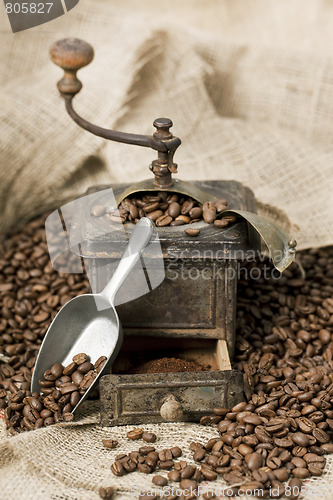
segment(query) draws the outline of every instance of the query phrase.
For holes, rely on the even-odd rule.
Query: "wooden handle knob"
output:
[[[94,51],[91,45],[82,40],[74,38],[67,38],[56,42],[50,47],[50,56],[52,61],[57,65],[64,69],[64,77],[59,81],[57,85],[60,92],[63,96],[73,96],[81,90],[82,86],[81,82],[77,78],[76,74],[79,69],[89,64],[92,60],[94,56]]]
[[[160,409],[160,413],[162,418],[166,421],[173,422],[181,421],[183,416],[183,412],[182,408],[180,404],[173,395],[168,395],[165,399],[163,404]]]

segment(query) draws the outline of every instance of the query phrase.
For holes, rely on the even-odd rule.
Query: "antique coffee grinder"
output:
[[[237,272],[239,259],[245,259],[249,253],[261,251],[261,239],[266,243],[276,268],[282,272],[294,259],[296,243],[279,227],[256,214],[256,202],[252,191],[236,181],[183,182],[172,178],[172,174],[177,172],[177,167],[172,158],[181,141],[170,132],[172,121],[164,118],[154,120],[155,133],[151,136],[125,133],[105,129],[89,123],[75,112],[72,105],[73,98],[83,86],[76,76],[77,70],[92,62],[94,49],[88,44],[78,39],[66,39],[55,43],[50,50],[52,61],[64,69],[65,75],[58,83],[58,88],[65,101],[67,112],[78,125],[94,134],[110,140],[152,148],[158,152],[158,158],[149,166],[155,177],[132,185],[123,184],[112,186],[116,207],[126,198],[135,194],[151,192],[174,192],[202,203],[223,198],[228,199],[229,209],[224,214],[237,216],[236,223],[222,229],[201,220],[190,225],[201,230],[196,238],[188,237],[184,231],[185,226],[157,227],[165,268],[165,278],[162,284],[148,294],[119,306],[117,310],[124,328],[125,340],[111,373],[101,378],[100,385],[101,420],[102,425],[134,424],[167,421],[197,421],[214,406],[231,407],[243,399],[243,379],[241,373],[231,369],[230,360],[234,354]],[[80,246],[80,255],[87,265],[90,282],[95,290],[101,290],[112,275],[113,263],[122,256],[114,251],[110,235],[100,237],[98,230],[99,222],[89,207],[82,228],[84,245]],[[137,363],[168,356],[177,357],[200,364],[205,369],[201,371],[170,373],[135,373]],[[111,202],[102,195],[100,201],[107,208]],[[134,226],[132,222],[125,222],[128,232]],[[197,278],[191,279],[194,270]],[[91,193],[99,189],[91,188]]]

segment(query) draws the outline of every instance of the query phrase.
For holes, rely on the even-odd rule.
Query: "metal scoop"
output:
[[[142,218],[135,226],[128,245],[111,279],[102,292],[95,294],[86,294],[74,298],[64,305],[52,322],[45,336],[38,355],[32,377],[31,388],[32,392],[40,392],[39,380],[43,378],[43,373],[50,368],[53,364],[58,362],[65,366],[71,363],[73,356],[79,353],[86,353],[90,358],[91,363],[95,363],[100,356],[107,356],[107,361],[104,367],[71,412],[74,413],[86,397],[101,376],[112,364],[117,356],[123,341],[122,327],[115,309],[114,302],[115,296],[124,281],[139,259],[141,252],[148,244],[153,233],[154,224],[149,218]]]

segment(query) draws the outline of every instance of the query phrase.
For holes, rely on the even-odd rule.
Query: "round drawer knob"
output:
[[[181,421],[183,416],[183,410],[180,404],[173,395],[168,395],[165,399],[160,409],[160,413],[162,418],[166,421],[173,422]]]

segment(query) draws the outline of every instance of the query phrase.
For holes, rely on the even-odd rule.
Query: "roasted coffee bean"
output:
[[[140,472],[142,472],[146,474],[150,474],[153,470],[153,468],[144,463],[138,463],[137,468]]]
[[[65,395],[79,390],[79,386],[78,386],[73,383],[65,383],[67,384],[61,385],[60,390],[61,394]]]
[[[86,361],[78,365],[77,371],[82,374],[86,374],[94,368],[93,364],[88,361]]]
[[[178,216],[179,216],[181,211],[181,207],[178,202],[174,202],[170,204],[168,208],[168,214],[174,219]]]
[[[82,381],[84,377],[83,373],[79,373],[81,372],[78,370],[75,370],[71,376],[72,381],[75,385],[79,386]]]
[[[73,406],[69,403],[68,403],[62,408],[62,412],[63,414],[72,412],[73,408]]]
[[[222,217],[221,220],[228,221],[229,224],[236,222],[237,218],[237,216],[235,215],[223,215],[222,213]]]
[[[176,446],[177,447],[174,447],[170,448],[171,453],[173,458],[180,458],[178,457],[182,456],[182,452],[181,448],[180,448]]]
[[[50,416],[50,417],[45,418],[44,421],[44,426],[47,426],[52,425],[56,422],[54,422],[54,418]]]
[[[329,442],[330,441],[330,437],[324,430],[320,429],[317,428],[312,431],[312,434],[315,438],[319,444],[324,444]]]
[[[155,222],[164,215],[162,210],[156,210],[156,211],[148,213],[146,216],[154,222]]]
[[[158,455],[160,461],[171,460],[173,459],[173,457],[172,453],[170,449],[163,449],[165,450],[161,450]]]
[[[95,368],[98,373],[102,370],[107,360],[107,357],[105,356],[100,356],[95,363]]]
[[[208,480],[211,481],[213,481],[218,478],[216,477],[218,476],[217,472],[206,467],[204,463],[203,465],[202,463],[200,471],[203,477]]]
[[[309,464],[308,465],[308,471],[310,475],[316,476],[320,476],[323,474],[324,470],[317,465],[319,464],[311,463]]]
[[[194,202],[192,201],[185,201],[182,205],[181,210],[181,214],[183,215],[187,215],[193,207],[194,206]]]
[[[180,226],[185,224],[186,223],[182,220],[173,220],[170,224],[170,226]]]
[[[325,453],[333,453],[333,443],[325,443],[320,446],[320,449]]]
[[[244,416],[243,421],[245,423],[257,426],[258,425],[262,425],[263,421],[261,417],[255,414],[252,414]]]
[[[125,471],[125,470],[121,462],[116,460],[111,466],[111,471],[114,475],[119,476],[120,476],[124,475]]]
[[[210,224],[214,222],[216,218],[216,208],[213,202],[205,202],[203,205],[203,217],[205,221],[206,222]]]
[[[172,221],[173,220],[171,216],[167,215],[163,215],[156,219],[156,226],[161,227],[163,227],[169,225]]]
[[[305,447],[309,446],[310,444],[309,436],[306,434],[300,432],[296,432],[293,436],[292,434],[292,441],[296,444],[300,446]]]
[[[144,206],[143,208],[146,214],[153,212],[157,210],[159,206],[159,202],[153,202],[155,203],[151,203]]]
[[[108,439],[103,439],[102,442],[105,447],[108,448],[112,449],[117,447],[118,445],[118,441],[110,438]]]
[[[196,489],[198,485],[196,481],[189,479],[182,479],[180,482],[180,488],[184,490],[192,490],[192,491],[196,490]]]
[[[164,477],[160,475],[157,475],[152,478],[153,485],[154,484],[158,486],[163,487],[167,485],[168,484],[168,480]]]
[[[191,222],[191,218],[189,216],[185,215],[180,215],[176,217],[175,221],[181,221],[185,224],[189,224]]]
[[[75,407],[78,403],[80,399],[80,395],[78,391],[77,391],[70,393],[70,402],[71,406]],[[60,399],[59,402],[60,404]]]
[[[170,470],[174,465],[174,461],[172,460],[159,460],[157,463],[158,467],[161,469],[166,470]]]
[[[93,371],[95,370],[90,370],[89,372],[85,374],[80,384],[80,389],[84,391],[88,389],[93,383],[97,376],[97,372]]]
[[[131,460],[130,459],[128,460],[124,460],[122,463],[124,468],[127,473],[134,472],[136,470],[137,466],[137,464]]]
[[[252,453],[245,456],[245,460],[247,465],[250,470],[255,470],[260,468],[263,464],[263,456],[260,454],[256,452]]]
[[[72,375],[72,374],[77,368],[77,366],[75,362],[72,362],[63,369],[63,375],[66,376]]]
[[[139,428],[135,428],[137,429],[132,429],[132,430],[127,432],[127,437],[132,440],[136,440],[141,439],[143,434],[143,430]]]
[[[175,463],[174,468],[175,470],[180,471],[182,470],[187,466],[187,462],[184,460],[180,460],[180,461]]]
[[[56,379],[60,378],[63,374],[63,371],[64,367],[59,363],[55,363],[51,368],[50,370],[52,374],[55,378]]]
[[[295,477],[300,479],[304,479],[308,477],[309,476],[309,472],[307,468],[294,468],[292,472],[294,476]]]
[[[151,446],[143,446],[139,448],[139,453],[144,456],[145,456],[153,452],[155,452],[155,448]]]
[[[168,477],[171,481],[178,482],[181,480],[181,475],[180,471],[174,470],[170,470],[172,471],[168,472]]]
[[[52,381],[54,382],[57,378],[52,372],[51,370],[46,370],[43,375],[44,379],[48,381]]]
[[[285,468],[274,469],[274,474],[277,480],[281,482],[284,482],[288,480],[289,476],[289,471]]]
[[[110,500],[113,498],[115,491],[116,490],[112,487],[101,487],[99,490],[99,495],[102,499],[106,500]]]
[[[154,469],[156,467],[157,461],[157,460],[151,457],[147,456],[145,460],[145,462],[146,464]]]
[[[56,387],[60,387],[60,385],[67,383],[65,382],[70,383],[71,381],[71,377],[67,376],[61,376],[60,378],[55,381],[55,385]]]
[[[157,438],[156,434],[149,432],[143,432],[142,435],[142,439],[147,442],[150,443],[151,443],[155,442]]]
[[[190,446],[190,450],[193,451],[198,450],[196,449],[200,449],[204,446],[201,443],[197,442],[191,442],[189,448]],[[217,440],[218,439],[214,439],[214,441],[212,444],[213,447],[213,445]],[[211,446],[210,450],[212,448]]]
[[[204,458],[206,454],[206,450],[203,448],[197,448],[193,455],[193,459],[196,461],[200,461]]]
[[[187,465],[181,472],[181,479],[190,479],[193,475],[196,469],[195,467],[191,465]]]
[[[202,215],[202,208],[200,207],[194,207],[189,210],[188,214],[191,218],[192,219],[200,219]]]
[[[190,228],[184,230],[185,234],[192,237],[198,236],[200,233],[200,229]]]

